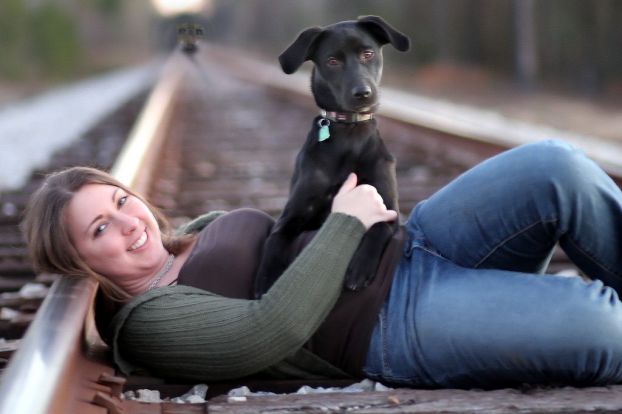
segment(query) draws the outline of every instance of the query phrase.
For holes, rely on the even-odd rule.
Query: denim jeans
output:
[[[561,142],[547,141],[518,147],[487,160],[462,175],[413,209],[406,226],[409,239],[395,274],[392,286],[374,329],[364,371],[369,377],[388,383],[422,387],[493,388],[526,383],[584,385],[614,383],[622,381],[622,304],[617,297],[622,287],[622,192],[600,168],[579,151]],[[577,277],[543,275],[557,241],[571,259],[592,281],[588,283]]]

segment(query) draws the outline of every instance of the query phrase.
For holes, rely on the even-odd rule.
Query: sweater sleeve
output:
[[[346,269],[365,231],[361,222],[355,218],[344,214],[332,213],[313,240],[260,300],[246,300],[226,298],[196,288],[181,286],[155,289],[136,298],[122,309],[113,319],[111,336],[114,357],[121,370],[128,373],[137,365],[159,376],[216,381],[246,376],[268,368],[298,350],[317,329],[333,307],[340,294]]]

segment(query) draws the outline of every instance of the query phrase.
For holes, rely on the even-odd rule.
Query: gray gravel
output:
[[[28,178],[32,170],[45,166],[52,155],[57,150],[67,146],[79,138],[99,121],[132,97],[149,86],[154,81],[161,65],[159,61],[140,66],[111,72],[44,93],[40,95],[0,108],[0,191],[13,189],[22,186]]]

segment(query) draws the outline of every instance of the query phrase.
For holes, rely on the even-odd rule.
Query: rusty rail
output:
[[[50,407],[56,406],[55,401],[66,400],[67,393],[72,391],[64,387],[64,382],[59,380],[71,370],[75,355],[80,350],[82,328],[96,289],[96,284],[86,279],[62,278],[55,282],[23,340],[18,351],[13,357],[3,376],[0,392],[0,413],[42,413],[51,412]]]
[[[31,414],[67,412],[86,413],[96,407],[89,407],[91,401],[95,401],[111,410],[115,410],[107,396],[121,381],[112,377],[113,371],[106,363],[99,364],[95,378],[91,378],[83,371],[84,365],[77,362],[87,360],[86,353],[97,354],[97,348],[104,346],[94,327],[92,308],[98,284],[90,280],[62,277],[54,284],[3,375],[0,387],[0,413],[27,413]],[[140,191],[148,187],[153,165],[162,143],[162,132],[165,128],[173,106],[176,89],[180,79],[179,65],[175,63],[178,57],[174,56],[164,66],[158,84],[154,87],[140,116],[111,172],[114,176],[125,184]],[[96,360],[85,365],[95,366]]]

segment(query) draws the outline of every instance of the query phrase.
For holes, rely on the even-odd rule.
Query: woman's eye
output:
[[[126,203],[128,198],[128,196],[123,196],[119,198],[118,202],[118,206],[120,207]]]
[[[367,51],[363,51],[362,55],[361,53],[362,59],[362,60],[366,61],[371,60],[374,56],[374,52],[370,50],[365,50]]]
[[[99,236],[105,229],[107,227],[106,224],[101,224],[96,227],[94,234],[95,237]]]

